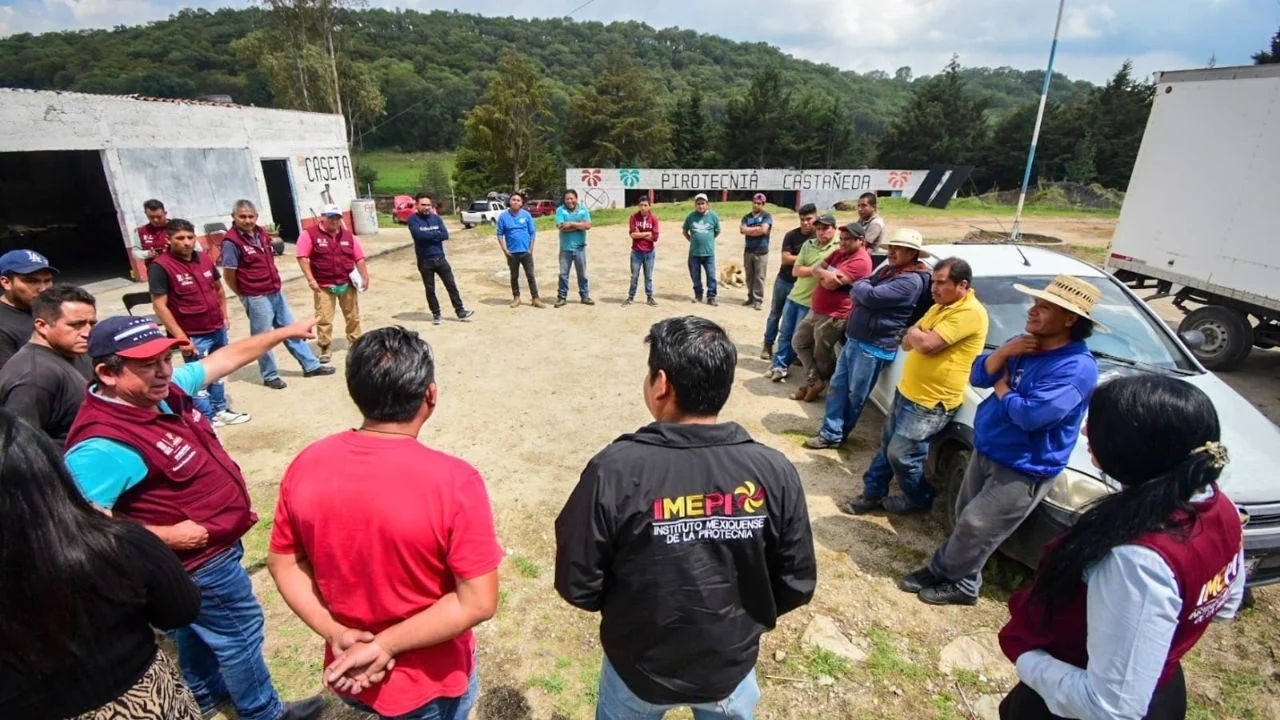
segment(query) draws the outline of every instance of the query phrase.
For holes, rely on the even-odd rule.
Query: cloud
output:
[[[375,7],[456,10],[490,16],[561,17],[573,12],[574,19],[593,21],[639,20],[655,27],[677,26],[748,42],[766,42],[797,56],[861,72],[911,66],[917,75],[937,73],[955,52],[964,65],[1010,66],[1025,69],[1042,68],[1047,60],[1057,3],[1020,0],[897,0],[881,3],[822,0],[653,0],[642,4],[600,0],[546,0],[531,4],[514,4],[507,0],[370,0]],[[1102,82],[1128,57],[1134,60],[1136,73],[1203,65],[1213,54],[1221,65],[1250,63],[1250,55],[1266,45],[1280,21],[1280,5],[1268,0],[1070,0],[1064,14],[1057,68],[1072,77]],[[249,0],[0,0],[0,34],[134,24],[162,19],[183,7],[244,6]]]

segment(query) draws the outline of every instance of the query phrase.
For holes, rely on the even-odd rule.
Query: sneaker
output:
[[[712,298],[708,298],[707,303],[708,305],[713,306],[718,306],[718,304],[717,300],[713,297]]]
[[[321,716],[326,707],[326,702],[322,696],[313,696],[313,697],[298,701],[284,703],[284,711],[279,720],[315,720]]]
[[[772,367],[768,374],[769,378],[774,382],[780,382],[789,376],[789,371],[785,368]]]
[[[774,353],[772,344],[766,343],[762,348],[762,350],[759,356],[759,359],[764,360],[771,360]]]
[[[586,297],[581,299],[581,304],[590,306],[595,305],[595,301],[590,297]]]
[[[655,307],[659,305],[658,304],[653,297],[648,297],[646,303],[649,306]]]
[[[755,310],[757,311],[761,311],[762,309],[762,302],[757,301],[757,302],[752,303],[751,307]]]
[[[866,514],[878,510],[883,509],[883,497],[868,496],[861,494],[856,497],[840,505],[839,509],[847,514],[857,515]]]
[[[515,297],[512,301],[509,306],[511,308],[518,308],[521,304],[521,300],[519,297]]]
[[[918,593],[926,588],[930,587],[939,583],[942,579],[933,574],[928,567],[924,567],[902,577],[898,582],[898,588],[906,592],[914,593]]]
[[[326,376],[335,374],[336,370],[331,366],[321,366],[309,371],[304,371],[303,376],[309,378],[309,377]]]
[[[922,589],[918,594],[919,599],[928,604],[935,605],[954,605],[971,606],[976,604],[978,599],[976,595],[972,595],[961,589],[957,583],[947,581]]]
[[[752,306],[755,304],[753,300],[749,299],[745,300],[742,304],[743,306],[748,307]]]
[[[287,388],[287,384],[281,377],[277,377],[263,381],[264,386],[273,389],[281,390]]]
[[[331,356],[327,348],[321,348],[318,357],[318,361],[323,364],[329,364],[331,361]]]
[[[554,308],[559,308],[563,307],[567,304],[567,300],[562,297],[558,297],[554,304]]]
[[[465,322],[470,322],[470,319],[474,316],[475,312],[474,310],[464,309],[457,316],[460,321]]]
[[[692,301],[692,303],[696,304],[701,303],[703,302],[703,298],[699,297],[694,297]]]
[[[531,302],[532,307],[537,308],[543,308],[548,307],[538,298],[533,298]]]
[[[803,443],[803,447],[816,450],[838,448],[843,443],[831,441],[820,435],[808,439]]]
[[[215,426],[232,425],[242,424],[248,422],[252,419],[250,414],[246,413],[239,413],[228,409],[220,412],[215,416]]]
[[[886,498],[882,501],[882,505],[885,511],[897,515],[906,515],[926,513],[930,511],[931,506],[921,506],[915,505],[902,496],[895,496]]]
[[[822,398],[827,386],[823,381],[819,380],[807,385],[804,397],[801,399],[805,402],[814,402]]]
[[[625,308],[625,306],[629,306],[633,304],[633,298],[627,297],[622,304]]]
[[[433,316],[432,321],[433,325],[441,325],[443,321],[442,317],[439,313]]]

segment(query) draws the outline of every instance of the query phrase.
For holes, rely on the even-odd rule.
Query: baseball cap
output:
[[[327,204],[322,207],[320,214],[323,216],[333,216],[342,217],[343,213],[337,204]]]
[[[148,359],[166,352],[182,344],[182,341],[167,337],[162,329],[153,321],[145,317],[115,316],[103,320],[95,325],[90,334],[88,353],[91,358],[97,358],[114,355],[132,359]]]
[[[46,257],[35,251],[23,249],[9,251],[0,256],[0,274],[7,273],[26,274],[46,269],[56,273],[57,269],[50,265]]]
[[[755,193],[752,198],[753,202],[762,202],[762,203],[767,201],[767,196],[762,193]]]
[[[837,222],[833,214],[827,213],[821,215],[816,218],[815,223],[832,227],[836,227]]]
[[[704,193],[698,193],[694,198],[694,203],[700,200],[704,201],[708,201],[708,196]]]
[[[841,230],[847,232],[854,237],[865,237],[866,233],[866,228],[862,223],[854,221],[847,224],[841,227]]]

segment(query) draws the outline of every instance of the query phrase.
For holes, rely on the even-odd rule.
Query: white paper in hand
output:
[[[358,292],[364,292],[363,282],[362,277],[358,268],[353,268],[349,275],[349,279]]]

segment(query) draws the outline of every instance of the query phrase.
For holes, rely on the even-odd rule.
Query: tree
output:
[[[943,73],[919,82],[908,105],[893,123],[878,145],[878,163],[886,167],[915,168],[928,167],[934,164],[959,164],[976,162],[987,140],[987,124],[984,115],[988,102],[968,90],[957,59],[954,55]]]
[[[785,148],[786,133],[791,119],[792,92],[784,86],[783,74],[776,66],[758,70],[745,94],[729,100],[721,127],[718,142],[722,161],[731,168],[761,168],[790,165]]]
[[[548,138],[550,134],[548,89],[529,58],[511,49],[505,49],[497,62],[496,72],[481,103],[468,112],[455,169],[455,185],[465,194],[474,198],[494,187],[507,187],[514,193],[527,185],[542,186],[553,181],[553,158],[548,150]]]
[[[421,190],[432,196],[441,213],[445,213],[446,202],[451,196],[451,184],[443,163],[438,160],[431,160],[425,166],[419,178],[419,186]],[[450,213],[453,208],[449,208]]]
[[[711,133],[709,117],[703,105],[703,96],[699,90],[694,89],[684,98],[677,100],[669,116],[669,124],[672,129],[671,143],[673,160],[676,167],[689,168],[705,168],[711,158],[709,143]]]
[[[1146,126],[1155,89],[1153,83],[1134,80],[1132,76],[1132,63],[1127,59],[1116,74],[1096,95],[1092,103],[1089,131],[1096,148],[1095,161],[1098,181],[1106,187],[1120,189],[1127,187]]]
[[[671,155],[670,143],[671,131],[655,99],[656,95],[645,74],[627,54],[613,49],[604,56],[599,73],[593,81],[571,104],[567,141],[569,158],[582,166],[596,167],[662,166]]]
[[[791,114],[793,121],[788,129],[787,148],[791,155],[794,168],[839,168],[861,164],[863,154],[854,142],[854,128],[852,116],[839,100],[821,98],[811,95],[803,98],[793,105]]]
[[[911,66],[902,66],[897,69],[894,74],[894,79],[899,82],[905,83],[909,83],[912,81],[913,73]]]
[[[1093,139],[1092,135],[1087,135],[1076,145],[1071,158],[1065,166],[1065,178],[1070,181],[1086,184],[1092,183],[1097,179],[1096,158],[1096,144]]]
[[[1276,33],[1272,38],[1270,44],[1270,48],[1262,50],[1252,56],[1255,64],[1269,64],[1280,63],[1280,29]]]

